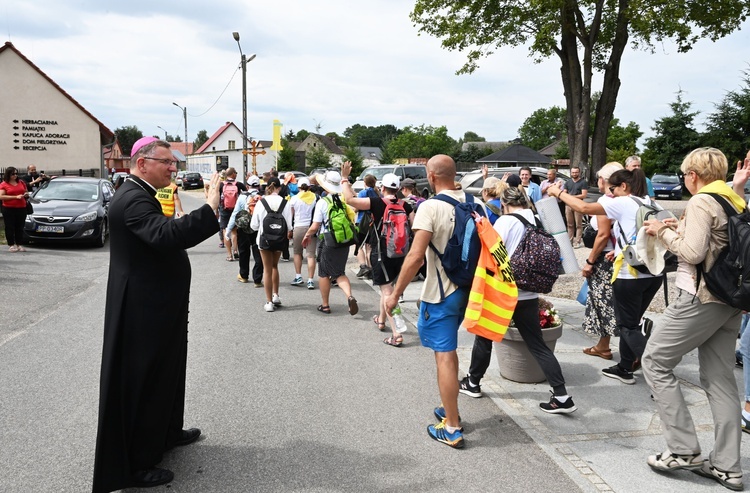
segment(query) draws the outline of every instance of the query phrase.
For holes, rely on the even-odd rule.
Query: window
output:
[[[234,140],[229,140],[228,143],[228,149],[230,150],[234,150],[236,149],[236,145]]]
[[[406,178],[410,178],[415,180],[426,179],[426,168],[421,166],[410,167],[406,168]]]

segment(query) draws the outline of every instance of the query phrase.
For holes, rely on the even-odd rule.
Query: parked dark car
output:
[[[660,173],[658,174],[654,174],[651,178],[652,185],[654,190],[655,198],[660,199],[660,198],[669,199],[681,200],[683,188],[681,180],[677,174],[669,173]]]
[[[195,188],[199,188],[200,189],[204,188],[204,182],[203,178],[201,174],[197,172],[188,172],[183,176],[182,181],[182,186],[183,190],[187,190]]]
[[[53,178],[44,184],[32,195],[31,200],[34,210],[33,214],[27,216],[24,229],[27,238],[33,241],[76,242],[88,242],[98,247],[103,247],[108,233],[108,208],[115,192],[112,184],[106,179],[61,176]]]

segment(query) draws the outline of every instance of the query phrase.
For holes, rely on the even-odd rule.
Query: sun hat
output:
[[[296,177],[294,173],[292,172],[287,172],[284,176],[284,180],[286,184],[292,183],[293,184],[297,182]]]
[[[298,186],[310,186],[310,182],[308,178],[306,177],[300,177],[297,181]]]
[[[342,187],[341,182],[342,178],[339,172],[331,170],[326,172],[325,175],[319,174],[317,180],[319,185],[327,192],[331,194],[338,194],[342,192]]]
[[[400,178],[396,175],[392,173],[386,173],[381,180],[381,186],[391,189],[400,189]]]
[[[148,137],[143,137],[137,140],[133,145],[131,149],[131,154],[130,152],[131,157],[136,155],[137,152],[143,147],[160,139],[150,136]]]
[[[642,226],[637,235],[635,245],[637,253],[643,263],[653,275],[661,274],[665,266],[665,261],[664,257],[667,250],[657,237],[646,233],[646,228]]]

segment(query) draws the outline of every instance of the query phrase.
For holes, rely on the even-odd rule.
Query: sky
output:
[[[518,128],[535,109],[565,105],[557,58],[534,64],[525,47],[505,48],[480,61],[480,68],[472,75],[454,75],[465,61],[465,54],[443,50],[439,39],[420,34],[408,17],[414,2],[401,0],[352,1],[348,0],[280,0],[261,2],[234,0],[159,2],[140,0],[0,0],[0,34],[111,130],[133,124],[146,135],[177,135],[184,139],[183,111],[172,103],[187,108],[188,141],[194,140],[199,129],[210,135],[229,120],[242,129],[242,79],[240,51],[231,33],[239,32],[242,52],[256,58],[247,64],[247,107],[248,133],[251,138],[271,139],[274,118],[284,123],[284,132],[301,130],[343,133],[350,125],[446,126],[450,135],[457,140],[470,130],[490,141],[506,141],[517,137]],[[714,43],[704,39],[688,54],[680,54],[669,44],[658,46],[655,54],[626,50],[621,67],[621,86],[615,115],[624,125],[633,120],[648,137],[656,120],[669,114],[678,90],[684,90],[683,100],[693,102],[698,130],[727,91],[740,89],[744,70],[750,70],[750,20],[728,37]],[[595,78],[594,88],[601,85],[601,78]]]

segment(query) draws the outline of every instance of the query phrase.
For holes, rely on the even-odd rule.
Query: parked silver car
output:
[[[481,192],[484,180],[482,176],[482,171],[481,169],[468,172],[461,178],[460,182],[462,189],[478,198],[481,198]],[[502,168],[490,168],[488,171],[488,176],[492,176],[500,178],[506,173],[519,174],[521,167],[504,167]],[[547,175],[548,169],[539,167],[531,167],[532,177],[532,181],[537,184],[541,184],[542,181],[547,179]],[[567,174],[557,171],[557,177],[565,181],[570,178]]]
[[[386,174],[391,173],[395,174],[402,180],[409,178],[413,179],[416,183],[418,193],[423,196],[428,196],[432,191],[427,179],[427,173],[426,166],[421,164],[408,164],[404,165],[398,164],[387,164],[383,165],[374,165],[367,168],[362,173],[352,185],[353,191],[357,194],[365,188],[363,179],[366,174],[371,174],[376,177],[377,182],[376,186],[380,186],[380,181]]]

